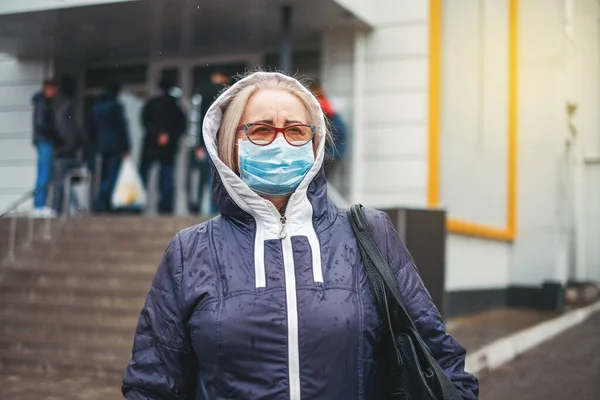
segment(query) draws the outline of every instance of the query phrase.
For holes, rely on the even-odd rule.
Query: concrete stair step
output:
[[[10,310],[14,313],[20,312],[24,314],[39,312],[59,312],[77,318],[81,315],[100,317],[108,319],[112,316],[129,317],[134,319],[138,317],[146,298],[141,296],[136,300],[128,299],[123,302],[119,302],[114,299],[109,302],[75,301],[71,298],[65,297],[33,295],[21,292],[13,293],[8,293],[0,293],[0,313],[6,310]]]
[[[49,276],[67,278],[71,277],[95,279],[110,278],[115,278],[137,280],[144,280],[151,281],[156,271],[157,266],[154,262],[146,265],[133,263],[128,264],[102,263],[95,262],[87,264],[80,263],[64,264],[34,263],[25,261],[25,262],[12,265],[0,266],[0,276],[4,273],[11,274],[26,275]]]
[[[27,293],[32,295],[46,293],[58,293],[68,295],[76,298],[80,300],[95,296],[120,297],[125,299],[138,298],[147,294],[151,285],[151,281],[143,280],[131,281],[127,286],[121,281],[114,281],[112,285],[107,286],[100,281],[88,280],[88,285],[80,285],[75,281],[71,281],[66,285],[59,280],[53,279],[45,280],[41,280],[33,276],[27,279],[21,279],[17,276],[8,274],[10,275],[0,275],[3,279],[0,282],[0,291],[7,293]]]
[[[104,216],[76,218],[52,222],[52,240],[43,240],[40,235],[30,250],[21,251],[16,265],[0,265],[0,374],[11,373],[39,376],[59,376],[67,372],[76,375],[85,373],[100,378],[108,378],[118,383],[130,357],[134,334],[142,308],[158,265],[169,242],[178,231],[202,222],[199,218],[178,219],[174,218],[111,217]],[[0,231],[0,241],[9,231],[9,225],[5,224]],[[18,220],[21,231],[26,232],[27,221]]]
[[[46,330],[55,332],[62,335],[74,332],[97,333],[109,333],[131,335],[132,339],[139,319],[139,313],[124,316],[116,314],[110,314],[103,312],[78,312],[74,310],[58,310],[54,309],[46,310],[33,309],[24,314],[22,309],[18,307],[8,307],[4,306],[0,311],[0,317],[3,327],[26,327],[31,330]]]
[[[117,307],[128,304],[141,307],[149,291],[149,286],[145,290],[141,289],[135,292],[130,290],[102,290],[102,288],[74,288],[67,289],[52,287],[40,287],[36,288],[18,287],[0,287],[0,307],[4,307],[8,305],[3,299],[7,298],[11,299],[17,296],[23,299],[34,299],[47,302],[49,304],[77,304],[78,306],[101,307]]]
[[[74,372],[85,372],[101,377],[122,374],[130,358],[122,354],[114,353],[107,349],[101,353],[91,353],[74,350],[66,352],[60,349],[46,348],[40,349],[15,345],[0,345],[0,373],[4,374],[15,373],[25,371],[41,373]]]
[[[159,263],[154,260],[145,263],[137,261],[125,260],[108,260],[96,260],[78,261],[60,260],[49,262],[48,260],[36,259],[32,257],[22,257],[13,265],[0,265],[0,271],[9,268],[29,270],[42,270],[53,271],[57,273],[64,271],[70,274],[74,273],[83,275],[88,274],[109,274],[113,273],[134,274],[153,274],[155,273]]]
[[[45,261],[49,263],[69,263],[73,262],[78,263],[103,262],[103,263],[112,262],[118,262],[141,263],[143,264],[154,263],[158,264],[161,260],[164,253],[163,249],[159,249],[149,252],[143,249],[142,250],[130,249],[126,250],[96,249],[85,249],[77,248],[67,249],[57,246],[47,249],[36,249],[35,247],[30,251],[21,255],[21,259],[37,261]]]
[[[130,356],[133,343],[133,335],[103,333],[99,334],[96,332],[65,332],[61,335],[57,335],[51,330],[32,330],[22,326],[16,327],[7,326],[0,328],[0,348],[18,347],[39,350],[49,348],[71,352],[76,351],[86,353],[103,353],[108,349],[113,353],[120,355],[122,359]]]
[[[105,274],[106,275],[95,274],[97,275],[81,274],[78,270],[73,270],[71,274],[63,273],[56,273],[52,270],[45,270],[33,271],[13,269],[0,269],[0,287],[8,286],[12,287],[27,288],[54,287],[58,290],[88,288],[92,287],[111,290],[133,290],[139,293],[146,292],[149,290],[152,280],[152,274],[138,274],[135,278],[130,274],[119,275],[119,270],[113,270],[111,275]]]
[[[155,251],[164,251],[174,236],[173,234],[142,233],[144,234],[118,233],[110,232],[106,233],[90,232],[74,232],[70,233],[57,235],[56,239],[49,241],[43,241],[36,242],[35,246],[42,248],[48,246],[64,246],[64,248],[74,248],[78,247],[89,248],[106,248],[109,246],[123,247],[128,246],[138,248],[148,248]]]
[[[91,217],[87,218],[74,218],[67,221],[61,227],[62,230],[76,230],[81,229],[87,231],[130,231],[128,232],[138,231],[147,232],[147,231],[170,232],[176,233],[176,232],[201,223],[204,219],[196,218],[171,218],[161,217],[157,218],[139,217],[119,217],[115,218],[101,217]]]

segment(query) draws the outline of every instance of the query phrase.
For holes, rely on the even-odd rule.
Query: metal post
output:
[[[30,214],[28,217],[28,234],[27,239],[26,246],[29,247],[33,244],[35,229],[35,220]]]
[[[94,205],[97,201],[99,196],[100,190],[100,184],[101,180],[102,168],[103,159],[101,154],[97,154],[94,159],[94,169],[92,179],[92,198],[90,202],[93,206],[90,208],[94,209]]]
[[[61,205],[63,216],[63,218],[67,219],[69,217],[71,201],[71,188],[72,172],[68,172],[65,177],[63,183],[63,204]]]
[[[11,219],[10,233],[9,238],[8,258],[9,263],[14,264],[16,260],[15,253],[16,239],[17,227],[18,209],[19,208],[15,209],[15,214],[12,214]]]
[[[50,240],[52,235],[51,234],[51,223],[52,219],[50,218],[46,218],[44,222],[45,225],[44,230],[45,230],[44,237],[45,240]]]
[[[44,231],[43,236],[44,240],[50,240],[51,238],[51,218],[46,218],[44,222]],[[49,193],[49,198],[53,199],[54,195],[54,186],[53,184],[50,188]]]
[[[292,6],[288,5],[284,5],[282,8],[282,35],[280,56],[280,60],[279,64],[281,70],[288,73],[292,73],[293,63],[293,58],[292,60],[293,52],[291,31],[292,27]]]

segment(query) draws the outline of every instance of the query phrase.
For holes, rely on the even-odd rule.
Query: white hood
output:
[[[279,73],[265,72],[257,72],[237,82],[218,97],[210,108],[203,122],[203,135],[206,148],[225,189],[238,207],[252,216],[256,222],[255,261],[256,287],[266,287],[266,281],[264,263],[264,240],[279,239],[282,228],[281,216],[273,204],[255,193],[243,182],[239,176],[222,162],[218,155],[217,135],[221,124],[224,108],[229,102],[233,94],[254,83],[257,76],[266,75],[275,75],[282,79],[286,80],[299,90],[310,94],[308,90],[297,80]],[[313,209],[307,195],[309,185],[320,171],[323,164],[326,133],[326,126],[323,113],[317,99],[311,94],[313,104],[321,118],[316,123],[319,143],[315,156],[315,162],[299,186],[291,197],[287,207],[285,229],[288,236],[306,236],[311,246],[313,265],[313,271],[315,282],[323,282],[319,242],[312,223]]]

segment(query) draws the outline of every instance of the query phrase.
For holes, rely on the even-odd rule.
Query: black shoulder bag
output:
[[[389,373],[386,380],[388,398],[402,400],[458,400],[462,399],[454,385],[434,358],[429,349],[419,334],[405,308],[392,271],[375,240],[370,228],[362,205],[354,205],[347,211],[349,220],[356,237],[363,264],[366,270],[367,277],[373,292],[381,321],[387,328],[393,347],[388,360]],[[400,323],[395,328],[389,309],[389,301],[397,303],[400,313]]]

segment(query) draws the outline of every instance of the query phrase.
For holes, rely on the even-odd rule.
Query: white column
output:
[[[350,146],[351,152],[350,199],[352,203],[357,203],[361,201],[362,194],[364,167],[364,106],[365,88],[366,56],[366,32],[357,28],[355,32],[354,53],[353,104],[353,129]]]

